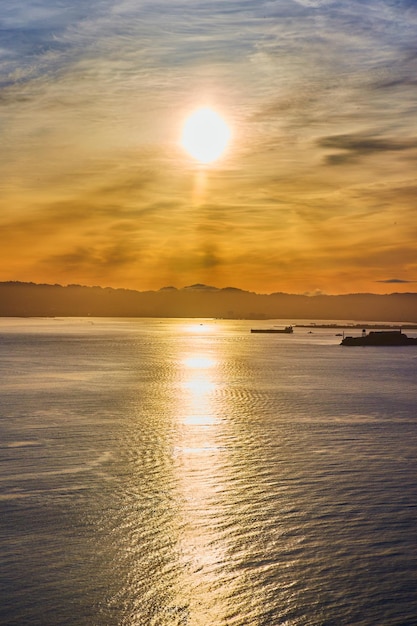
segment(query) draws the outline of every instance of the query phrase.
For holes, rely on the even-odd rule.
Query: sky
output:
[[[210,0],[15,0],[2,7],[0,18],[0,280],[121,287],[143,291],[203,283],[221,288],[231,286],[261,293],[388,293],[417,291],[417,0]],[[231,130],[231,139],[223,156],[204,166],[185,151],[180,142],[183,124],[194,111],[204,105],[219,113]]]

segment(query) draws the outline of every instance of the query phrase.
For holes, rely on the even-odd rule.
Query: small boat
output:
[[[366,330],[362,330],[362,335],[357,337],[347,336],[343,338],[340,345],[349,346],[394,346],[417,345],[417,338],[410,338],[400,330],[396,331],[372,331],[367,334]]]
[[[274,333],[285,334],[289,334],[293,333],[293,327],[291,326],[287,326],[284,328],[267,328],[255,329],[251,329],[251,333]]]

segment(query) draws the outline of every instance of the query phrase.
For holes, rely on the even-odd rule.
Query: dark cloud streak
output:
[[[406,139],[400,140],[364,134],[347,134],[343,135],[338,135],[322,138],[317,142],[320,148],[342,151],[343,152],[329,155],[325,158],[328,165],[340,165],[350,161],[355,161],[361,157],[364,156],[389,152],[402,152],[417,149],[417,139]]]
[[[394,278],[389,279],[375,281],[379,283],[392,284],[402,284],[413,283],[417,282],[417,281],[400,279]]]

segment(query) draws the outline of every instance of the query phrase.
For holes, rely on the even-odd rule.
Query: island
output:
[[[360,336],[355,337],[347,336],[342,339],[341,345],[346,346],[404,346],[413,345],[417,346],[417,338],[410,338],[400,330],[380,331],[372,331],[367,334],[365,329]]]

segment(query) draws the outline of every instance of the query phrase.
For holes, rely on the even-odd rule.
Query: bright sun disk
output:
[[[188,117],[183,127],[181,138],[181,145],[190,155],[200,162],[205,164],[213,162],[221,156],[225,150],[229,142],[231,135],[230,128],[222,117],[208,106],[197,110]]]

